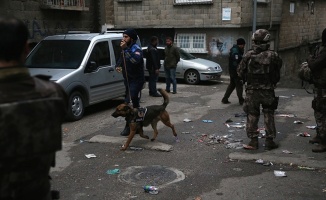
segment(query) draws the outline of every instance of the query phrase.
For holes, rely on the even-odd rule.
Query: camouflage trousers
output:
[[[243,108],[244,111],[247,115],[247,119],[246,130],[248,138],[259,137],[258,124],[260,116],[260,108],[262,105],[262,111],[264,115],[264,124],[266,132],[266,137],[271,138],[276,138],[276,131],[274,117],[274,112],[277,108],[278,104],[278,97],[275,97],[275,93],[274,90],[259,90],[246,90],[246,95]]]
[[[316,121],[317,127],[316,129],[317,135],[321,137],[324,144],[326,144],[326,97],[320,97],[316,96],[312,102],[312,107],[314,110],[314,116]]]

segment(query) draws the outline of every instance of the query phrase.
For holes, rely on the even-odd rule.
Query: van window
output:
[[[77,69],[80,65],[88,48],[90,41],[82,40],[44,40],[37,45],[28,57],[25,63],[27,67],[32,68],[41,68],[62,69]]]
[[[91,53],[89,60],[90,61],[96,62],[97,66],[97,67],[102,66],[110,65],[111,62],[110,57],[108,42],[106,41],[102,41],[104,42],[99,42],[96,44],[95,45]]]
[[[120,57],[120,55],[122,51],[121,46],[120,48],[121,39],[117,40],[112,40],[112,44],[113,48],[116,61],[116,64],[117,62]]]

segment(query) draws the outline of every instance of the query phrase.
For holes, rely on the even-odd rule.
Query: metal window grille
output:
[[[71,6],[84,7],[85,5],[85,0],[44,0],[44,2],[42,2],[46,5],[59,6]]]
[[[181,48],[190,53],[206,53],[206,34],[202,34],[198,33],[200,34],[177,34],[176,40],[177,46]]]
[[[197,3],[211,3],[214,1],[212,0],[175,0],[174,2],[177,4],[182,4]]]

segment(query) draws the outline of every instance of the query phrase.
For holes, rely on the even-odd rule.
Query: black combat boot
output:
[[[220,101],[224,104],[230,104],[232,102],[229,102],[227,98],[222,98],[222,101]]]
[[[255,137],[251,138],[251,140],[248,144],[248,146],[252,147],[253,150],[255,150],[259,148],[258,137]]]
[[[309,143],[313,144],[316,143],[320,144],[321,143],[321,139],[320,134],[317,133],[315,137],[313,137],[310,141],[309,139]]]
[[[244,98],[240,98],[239,101],[239,105],[243,105],[244,101]]]
[[[266,138],[265,143],[265,150],[270,150],[278,148],[278,146],[273,140],[273,138]]]
[[[313,147],[312,152],[317,152],[315,153],[322,152],[326,152],[326,137],[323,133],[323,135],[319,135],[320,141],[319,145],[317,145],[314,149]]]
[[[326,152],[326,144],[321,144],[317,145],[314,149],[313,147],[312,152],[318,153],[321,152]]]
[[[124,130],[119,134],[122,136],[128,136],[130,132],[129,122],[127,120],[126,123]]]

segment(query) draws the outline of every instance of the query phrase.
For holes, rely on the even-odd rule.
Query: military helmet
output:
[[[265,43],[269,42],[270,38],[271,37],[269,32],[265,29],[259,29],[257,30],[253,33],[252,38],[253,41],[262,42],[267,42]]]

